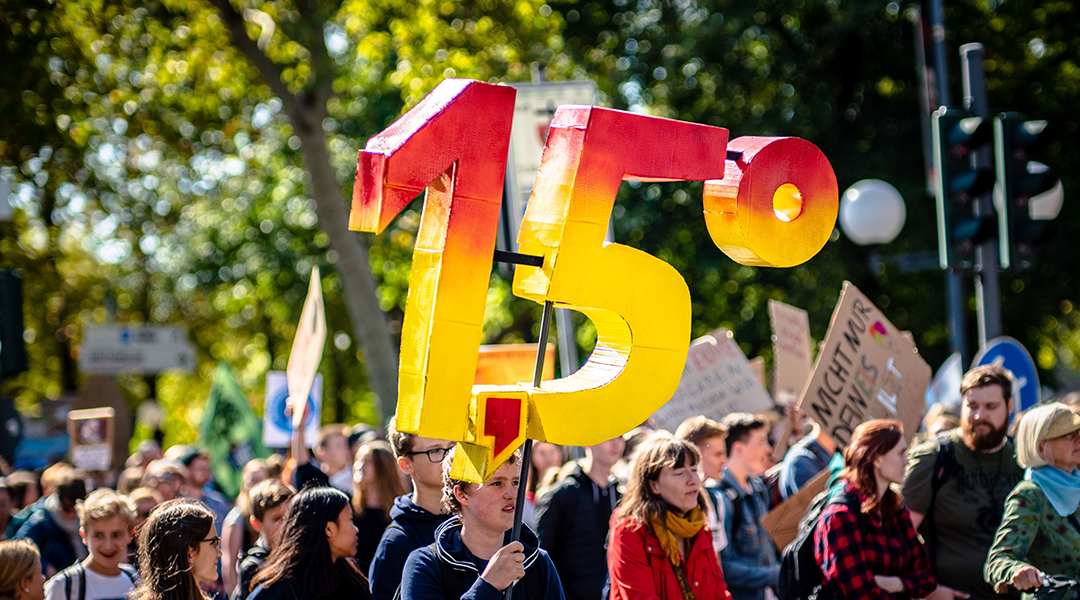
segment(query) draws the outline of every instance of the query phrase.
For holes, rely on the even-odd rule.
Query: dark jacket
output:
[[[543,492],[537,499],[537,530],[541,545],[549,554],[564,583],[566,596],[572,600],[600,600],[607,575],[607,565],[605,545],[608,534],[608,524],[619,499],[617,480],[611,475],[606,489],[601,489],[578,465],[563,479]]]
[[[263,564],[271,551],[264,545],[264,541],[261,537],[247,552],[243,554],[237,566],[238,575],[237,584],[231,597],[232,600],[245,600],[252,593],[251,584],[258,570]]]
[[[391,514],[392,522],[384,531],[377,547],[368,572],[371,593],[374,600],[391,600],[400,585],[405,564],[410,552],[434,542],[436,528],[449,518],[449,514],[433,514],[413,503],[411,493],[396,498]]]
[[[435,542],[411,553],[405,566],[401,591],[403,600],[430,600],[442,598],[449,600],[500,600],[504,593],[479,577],[489,562],[472,555],[461,539],[461,519],[456,516],[448,520],[437,529]],[[525,579],[539,579],[539,596],[547,600],[565,600],[559,576],[547,553],[539,547],[537,536],[526,526],[522,525],[520,540],[524,547],[526,577],[513,587],[512,600],[527,600]],[[442,579],[444,565],[461,574],[466,590],[459,596],[450,592]],[[510,532],[506,533],[505,542],[510,543]]]
[[[37,545],[41,554],[41,564],[43,572],[47,572],[48,568],[52,567],[57,572],[61,571],[77,562],[78,557],[72,536],[58,525],[43,503],[41,507],[33,512],[20,528],[14,537],[16,539],[28,538]]]
[[[314,598],[310,590],[302,589],[298,582],[285,579],[276,582],[268,587],[257,586],[248,597],[249,600],[370,600],[370,594],[363,581],[363,576],[357,573],[356,578],[360,584],[354,585],[347,583],[338,587],[332,594],[318,598]]]

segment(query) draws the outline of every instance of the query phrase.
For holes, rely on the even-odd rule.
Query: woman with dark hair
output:
[[[721,600],[730,598],[712,542],[712,535],[705,523],[705,503],[697,468],[701,455],[694,445],[664,432],[657,432],[639,446],[632,465],[626,493],[612,518],[608,557],[612,600]]]
[[[361,445],[356,452],[353,464],[353,495],[352,499],[353,521],[358,530],[356,559],[358,568],[366,572],[374,557],[383,533],[391,521],[390,512],[396,498],[408,492],[402,482],[397,464],[389,444],[382,441],[370,441]]]
[[[357,530],[352,521],[352,511],[348,496],[332,487],[308,487],[294,496],[278,534],[279,541],[252,582],[255,587],[248,600],[357,600],[371,599],[367,583],[355,562]]]
[[[131,594],[131,600],[209,600],[199,587],[200,583],[217,581],[217,562],[221,555],[221,541],[214,528],[215,514],[202,503],[189,499],[181,498],[167,501],[155,507],[139,532],[139,567],[141,582]]]
[[[823,589],[817,597],[855,599],[924,598],[936,589],[936,582],[924,547],[911,520],[910,512],[890,486],[902,482],[905,474],[907,445],[900,422],[885,420],[872,420],[857,426],[844,453],[846,467],[840,476],[845,486],[822,512],[814,533],[814,548],[816,561],[822,572]]]

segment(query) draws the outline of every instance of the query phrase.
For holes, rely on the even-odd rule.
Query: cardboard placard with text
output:
[[[798,394],[803,388],[810,375],[813,361],[811,334],[807,311],[782,302],[769,300],[770,319],[773,333],[772,338],[775,357],[775,391],[778,397],[780,392]]]
[[[869,419],[890,419],[899,421],[903,425],[906,438],[910,440],[918,428],[925,408],[924,395],[933,371],[918,353],[917,349],[862,292],[849,282],[845,282],[811,377],[800,398],[800,408],[815,421],[842,447],[847,445],[855,428]]]
[[[777,549],[782,551],[797,537],[799,524],[813,500],[816,496],[825,490],[830,476],[829,469],[824,469],[811,479],[796,493],[770,511],[762,520],[762,525],[771,536]]]
[[[104,471],[112,468],[113,458],[113,446],[115,431],[115,411],[111,406],[87,409],[73,410],[68,413],[68,428],[70,436],[70,453],[72,464],[78,469],[86,471]]]
[[[673,431],[688,417],[702,415],[717,420],[732,412],[757,413],[771,408],[773,403],[768,393],[758,380],[745,355],[734,340],[731,332],[722,328],[691,342],[686,363],[677,390],[671,399],[652,416],[658,427]]]

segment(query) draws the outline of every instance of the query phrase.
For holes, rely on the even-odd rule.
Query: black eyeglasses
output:
[[[429,461],[433,463],[441,463],[453,448],[452,446],[447,448],[434,448],[424,451],[414,451],[405,453],[409,456],[426,455]]]
[[[209,538],[200,541],[200,543],[209,543],[216,550],[220,549],[221,543],[221,538],[217,536]]]

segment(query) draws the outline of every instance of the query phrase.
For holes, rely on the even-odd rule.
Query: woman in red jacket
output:
[[[730,600],[717,557],[712,545],[712,536],[705,524],[701,482],[696,469],[700,456],[698,449],[690,443],[675,438],[665,432],[655,434],[641,444],[636,454],[626,492],[619,507],[612,516],[608,558],[611,587],[611,600]]]

